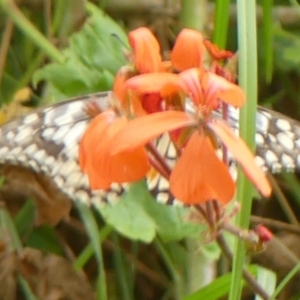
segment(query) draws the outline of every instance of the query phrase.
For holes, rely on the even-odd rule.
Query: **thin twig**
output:
[[[281,230],[286,231],[300,235],[300,229],[299,225],[294,225],[286,223],[281,221],[275,220],[268,218],[261,217],[257,216],[251,216],[250,219],[252,225],[264,224],[265,225],[271,229],[274,230]]]
[[[212,200],[212,203],[214,210],[216,220],[220,221],[219,220],[221,219],[222,215],[221,211],[221,207],[220,203],[216,200]]]
[[[171,169],[169,165],[167,163],[165,159],[158,151],[151,143],[148,143],[146,146],[146,148],[151,154],[157,160],[161,166],[165,171],[165,173],[169,174],[170,176],[171,172]]]
[[[3,35],[0,51],[0,85],[1,83],[3,74],[6,60],[7,54],[9,47],[13,31],[14,25],[12,20],[10,19],[9,18],[6,22],[6,24]]]
[[[243,269],[243,276],[245,280],[255,293],[259,295],[262,299],[267,300],[269,299],[269,296],[259,284],[253,276],[244,268]],[[221,233],[217,236],[216,240],[218,244],[222,251],[231,263],[233,260],[233,255],[224,238],[222,234]]]
[[[211,201],[206,201],[208,202],[205,202],[206,211],[207,219],[211,228],[214,229],[215,225],[216,227],[216,222],[213,206]]]
[[[195,205],[194,207],[199,213],[208,224],[210,224],[208,220],[206,211],[200,203],[199,205]]]
[[[279,186],[273,176],[268,171],[267,176],[268,178],[271,183],[275,195],[277,196],[279,203],[281,206],[290,222],[294,225],[298,225],[299,223],[294,213],[289,204],[287,199],[281,190]]]
[[[149,161],[151,165],[154,169],[160,173],[160,175],[161,175],[168,180],[169,180],[170,176],[171,175],[167,172],[166,171],[161,165],[161,164],[158,163],[154,158],[150,157],[148,157],[149,159]]]

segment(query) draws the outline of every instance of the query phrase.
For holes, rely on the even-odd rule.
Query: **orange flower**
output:
[[[252,153],[241,139],[237,137],[226,123],[219,120],[212,120],[210,112],[218,101],[222,100],[235,106],[240,106],[244,103],[245,99],[244,93],[239,87],[212,73],[205,72],[203,77],[199,77],[199,73],[197,69],[191,69],[180,74],[177,79],[173,78],[172,86],[183,87],[192,99],[195,105],[191,118],[184,112],[177,112],[173,111],[157,113],[141,117],[133,120],[115,137],[113,145],[113,153],[121,153],[142,146],[152,139],[165,131],[170,131],[185,126],[190,126],[199,127],[206,126],[214,131],[229,150],[234,154],[236,159],[242,166],[248,176],[261,192],[266,196],[270,195],[271,189],[263,173],[256,165]],[[192,193],[197,196],[200,203],[203,199],[199,195],[203,195],[203,198],[207,197],[208,190],[211,190],[210,199],[215,198],[214,189],[203,189],[202,178],[206,178],[206,174],[202,174],[203,177],[196,176],[194,181],[189,180],[191,190],[188,194],[189,186],[183,186],[185,181],[180,178],[180,174],[187,174],[187,172],[182,173],[184,167],[191,172],[191,169],[185,158],[187,154],[184,154],[178,162],[180,172],[175,172],[177,164],[171,176],[171,189],[175,196],[186,203],[196,202],[195,198],[190,199]],[[130,79],[127,83],[128,87],[138,87],[141,93],[143,90],[155,92],[159,90],[164,90],[164,82],[162,73],[158,77],[158,74],[154,74],[141,75]],[[198,155],[198,161],[202,163],[207,156],[206,164],[213,164],[216,174],[224,173],[224,166],[218,165],[211,155],[214,152],[209,150],[207,139],[204,142],[203,137],[198,139],[204,146],[204,155],[201,157],[201,151],[193,155]],[[233,195],[230,187],[233,183],[228,185],[228,190],[224,192],[224,198],[218,198],[225,202],[230,200],[228,195]],[[196,144],[189,140],[184,152],[192,156],[190,149],[194,149]],[[199,190],[194,190],[197,180],[199,184]],[[223,179],[229,183],[228,176]],[[207,176],[207,181],[210,181],[211,176]],[[166,80],[168,86],[170,86],[169,80]],[[175,181],[177,184],[175,189],[174,187]],[[168,78],[170,74],[165,74]],[[184,192],[178,194],[180,190]],[[186,193],[184,198],[182,193]],[[157,82],[159,77],[160,84]],[[183,79],[181,83],[179,79]]]
[[[164,84],[168,86],[173,85],[184,88],[198,105],[194,107],[192,114],[181,111],[164,111],[142,116],[129,121],[122,118],[118,120],[103,117],[99,117],[97,122],[111,125],[99,125],[100,130],[96,131],[96,129],[86,133],[82,143],[83,149],[92,148],[97,136],[101,136],[100,147],[95,148],[94,153],[95,161],[91,162],[93,172],[96,165],[105,178],[110,179],[103,183],[129,181],[133,179],[143,177],[149,168],[138,168],[138,176],[131,177],[125,172],[120,176],[118,166],[126,166],[131,170],[130,164],[137,166],[141,163],[146,166],[145,156],[128,156],[138,151],[150,141],[165,132],[172,131],[179,128],[190,127],[194,132],[182,148],[183,152],[171,174],[170,181],[170,188],[175,197],[187,204],[194,204],[213,199],[217,199],[223,203],[230,201],[234,193],[234,183],[224,165],[217,157],[214,151],[209,138],[205,135],[205,129],[209,128],[216,133],[224,144],[242,166],[248,176],[262,193],[265,197],[270,194],[270,187],[264,175],[254,162],[254,157],[243,141],[235,135],[226,123],[219,120],[213,120],[208,112],[203,119],[203,112],[211,103],[215,103],[219,98],[236,105],[241,105],[244,100],[243,94],[238,86],[225,82],[226,80],[210,73],[203,73],[205,77],[199,79],[197,70],[191,69],[181,76],[166,74],[166,78],[172,78],[171,84],[163,75],[154,73],[137,76],[128,80],[127,85],[140,91],[157,92],[165,89]],[[93,186],[102,187],[102,180],[99,184],[94,182]],[[86,144],[85,140],[90,141],[91,145]],[[204,87],[200,86],[203,81],[205,83]],[[93,179],[97,180],[94,172]],[[157,83],[158,76],[161,80]]]
[[[145,28],[139,28],[128,35],[134,54],[135,71],[129,68],[121,69],[116,78],[114,90],[127,116],[120,116],[111,110],[101,114],[92,121],[80,144],[80,165],[83,171],[87,173],[93,189],[107,189],[112,182],[122,183],[135,181],[144,177],[150,168],[150,162],[155,165],[153,154],[150,161],[144,146],[152,140],[169,131],[181,154],[169,178],[171,191],[176,198],[186,204],[196,204],[215,199],[224,204],[231,200],[235,190],[234,183],[225,165],[216,155],[212,143],[216,135],[241,165],[246,174],[264,196],[268,196],[272,190],[263,172],[256,166],[253,155],[246,145],[230,128],[224,121],[212,119],[212,110],[219,108],[221,101],[236,107],[241,107],[245,101],[245,96],[241,88],[215,73],[206,70],[203,66],[203,56],[206,48],[216,60],[229,57],[229,53],[221,50],[209,42],[204,41],[202,35],[195,31],[187,29],[182,31],[177,40],[171,55],[172,64],[178,70],[185,70],[178,74],[165,73],[159,52],[159,45],[149,30]],[[135,72],[144,73],[134,76]],[[190,100],[186,100],[187,95]]]

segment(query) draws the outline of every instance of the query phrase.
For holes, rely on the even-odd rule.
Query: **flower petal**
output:
[[[186,204],[198,204],[210,200],[215,199],[225,204],[233,198],[235,190],[235,185],[231,177],[225,164],[218,159],[208,137],[201,135],[196,131],[191,137],[184,151],[172,172],[170,178],[170,187],[171,191],[176,198]]]
[[[139,73],[144,73],[159,72],[163,70],[162,61],[160,54],[160,48],[158,43],[154,36],[148,28],[141,27],[137,29],[130,32],[128,36],[129,38],[129,42],[133,50],[134,54],[135,66]]]
[[[182,83],[181,79],[175,74],[166,73],[162,72],[155,72],[157,73],[153,73],[138,75],[133,77],[126,81],[126,87],[142,93],[149,93],[160,92],[163,87],[167,85],[179,86],[179,88],[182,84]]]
[[[194,30],[188,29],[183,29],[178,36],[175,44],[171,53],[171,60],[175,68],[180,71],[186,70],[190,68],[200,68],[202,65],[202,61],[205,49],[203,42],[203,37],[201,33]]]
[[[117,118],[114,114],[113,118],[110,110],[110,114],[101,114],[93,120],[84,135],[80,145],[80,165],[84,172],[88,174],[90,185],[92,189],[108,189],[113,182],[119,183],[136,181],[144,177],[150,167],[147,156],[147,154],[143,147],[136,148],[132,151],[115,155],[111,155],[110,148],[112,142],[115,136],[128,122],[126,118]]]
[[[242,139],[236,135],[234,133],[224,120],[214,120],[207,124],[220,138],[224,144],[233,155],[235,158],[241,165],[246,175],[261,193],[266,197],[270,196],[271,192],[271,187],[265,175],[261,169],[256,165],[255,161],[254,156],[248,147]]]
[[[80,142],[79,157],[79,163],[81,168],[85,173],[89,167],[90,159],[90,150],[95,148],[97,146],[99,133],[101,134],[105,129],[107,125],[108,124],[112,122],[116,117],[115,112],[112,110],[107,110],[100,114],[91,121],[83,137]]]
[[[180,73],[179,76],[182,80],[184,84],[183,86],[184,88],[183,89],[187,95],[191,98],[196,106],[205,104],[205,100],[203,90],[200,83],[200,79],[202,75],[202,71],[200,69],[196,68],[192,68],[187,70]]]
[[[149,94],[144,94],[140,102],[143,108],[147,113],[153,113],[157,112],[162,111],[162,98],[160,95],[160,93],[151,93]]]
[[[125,101],[126,87],[125,82],[134,75],[134,73],[131,68],[127,66],[122,66],[124,67],[121,67],[116,75],[114,80],[113,91],[115,95],[122,105],[124,105]]]
[[[210,95],[210,99],[207,99],[207,104],[210,105],[209,101],[215,101],[215,97],[216,97],[224,102],[229,104],[235,107],[240,107],[244,104],[246,100],[245,95],[242,89],[237,85],[230,82],[224,78],[215,74],[211,72],[207,72],[204,76],[207,76],[207,85],[208,89],[207,93]],[[212,106],[214,105],[213,103]]]
[[[229,58],[233,56],[233,54],[231,51],[223,50],[219,49],[217,45],[214,44],[210,41],[206,39],[204,39],[203,42],[206,48],[209,52],[212,57],[216,60],[224,59]]]
[[[132,120],[115,136],[112,144],[111,153],[114,154],[131,150],[144,145],[151,140],[156,137],[167,131],[172,131],[172,130],[186,126],[194,125],[196,122],[183,112],[177,111],[162,111],[164,112],[155,113],[147,115],[142,116]]]

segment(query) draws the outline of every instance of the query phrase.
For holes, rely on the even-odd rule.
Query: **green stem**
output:
[[[114,264],[115,264],[116,276],[118,280],[120,290],[122,294],[122,299],[127,300],[129,300],[134,299],[133,298],[130,281],[128,264],[126,262],[124,258],[124,253],[122,253],[122,250],[120,246],[118,234],[114,232],[112,235],[112,240],[115,247],[113,254]]]
[[[255,149],[255,132],[257,100],[257,66],[256,23],[256,5],[254,1],[237,0],[238,32],[239,58],[239,83],[245,93],[247,98],[247,102],[240,112],[240,135],[248,145],[252,151]],[[237,194],[237,198],[241,203],[241,211],[237,218],[236,223],[239,228],[248,228],[250,219],[253,190],[252,186],[243,173],[239,172]],[[240,299],[241,293],[241,284],[239,278],[241,279],[245,256],[245,250],[243,242],[239,239],[236,239],[234,248],[233,271],[233,279],[230,290],[229,300],[236,300]]]
[[[214,23],[213,42],[218,45],[223,50],[226,46],[227,34],[228,30],[229,14],[230,5],[231,1],[229,0],[217,0],[216,3],[215,10]]]
[[[87,263],[90,260],[94,253],[94,247],[90,242],[84,249],[77,257],[73,264],[76,270],[81,270]],[[106,225],[100,230],[99,235],[100,239],[99,240],[99,244],[102,244],[103,242],[113,230],[113,229],[110,225]]]
[[[206,22],[207,18],[206,10],[207,12],[207,0],[181,0],[181,6],[180,19],[183,27],[201,31],[203,32]]]
[[[46,53],[49,58],[58,63],[63,63],[65,59],[64,55],[47,40],[34,26],[24,15],[15,4],[13,0],[0,0],[0,6],[5,12],[24,33],[41,49]]]
[[[176,266],[173,261],[171,256],[168,252],[164,245],[159,238],[156,238],[156,239],[154,243],[165,263],[167,268],[169,271],[173,280],[175,289],[175,299],[182,299],[183,294],[182,279],[180,274]]]

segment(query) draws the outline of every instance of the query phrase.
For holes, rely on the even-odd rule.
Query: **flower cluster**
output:
[[[88,174],[92,189],[108,189],[112,183],[133,182],[145,177],[153,166],[159,171],[160,163],[151,152],[150,142],[162,134],[168,132],[178,152],[178,161],[172,170],[163,174],[170,181],[170,189],[175,198],[186,204],[200,204],[213,199],[225,204],[233,198],[235,191],[235,185],[228,171],[226,164],[217,157],[215,149],[218,138],[241,165],[247,176],[264,196],[268,196],[272,190],[263,172],[256,166],[253,155],[246,145],[231,129],[223,119],[213,119],[212,112],[228,104],[238,108],[244,104],[245,96],[241,88],[233,83],[231,74],[224,69],[220,62],[231,57],[231,52],[222,50],[207,40],[198,32],[187,29],[182,30],[177,39],[168,61],[162,61],[158,42],[147,28],[139,28],[129,33],[129,40],[133,53],[128,56],[130,65],[122,67],[116,76],[113,90],[117,103],[109,110],[103,112],[93,119],[80,144],[80,163],[82,170]]]

